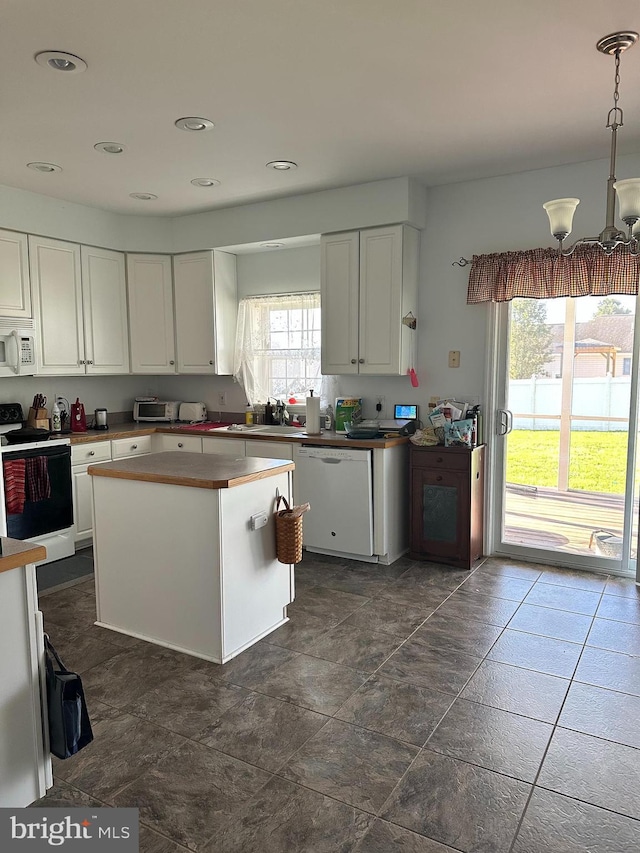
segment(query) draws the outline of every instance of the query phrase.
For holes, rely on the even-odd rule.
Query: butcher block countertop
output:
[[[0,556],[0,573],[32,563],[38,562],[46,558],[46,551],[45,547],[28,542],[5,537],[0,537],[0,541],[2,548],[2,553]]]
[[[231,455],[178,452],[157,453],[95,465],[88,467],[88,474],[96,476],[168,484],[212,490],[219,490],[270,477],[275,474],[293,470],[294,463],[287,460],[279,460],[251,457],[236,458]]]
[[[210,436],[218,438],[232,438],[250,441],[258,440],[273,442],[285,442],[306,445],[338,447],[369,448],[385,448],[408,443],[408,438],[396,435],[386,438],[359,440],[350,439],[344,434],[326,431],[319,435],[310,436],[293,434],[285,435],[274,435],[248,431],[218,430],[210,432],[198,425],[180,424],[154,424],[129,422],[115,425],[104,431],[89,431],[85,433],[75,433],[70,435],[71,445],[126,438],[130,438],[141,435],[149,435],[155,433],[189,435],[199,436],[205,439]]]

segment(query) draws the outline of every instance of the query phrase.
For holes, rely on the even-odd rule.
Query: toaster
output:
[[[182,402],[179,408],[179,420],[185,422],[204,422],[207,418],[207,410],[206,405],[202,402]]]

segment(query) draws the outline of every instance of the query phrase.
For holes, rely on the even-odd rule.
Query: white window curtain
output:
[[[242,299],[239,304],[235,354],[234,377],[242,386],[250,405],[265,403],[269,397],[287,401],[292,397],[302,402],[311,389],[320,396],[322,388],[320,349],[320,294],[315,292],[264,296]]]

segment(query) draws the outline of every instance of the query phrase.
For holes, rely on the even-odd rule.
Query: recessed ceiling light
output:
[[[42,173],[46,173],[61,172],[62,168],[55,164],[43,162],[31,162],[26,165],[30,168],[34,170]]]
[[[175,121],[175,126],[180,129],[185,131],[194,132],[210,130],[214,127],[214,123],[207,119],[199,117],[184,117]]]
[[[87,66],[86,62],[79,57],[69,53],[58,51],[43,51],[36,54],[34,58],[39,65],[52,70],[68,73],[79,73],[86,70]]]
[[[141,192],[139,193],[130,193],[129,196],[134,199],[146,201],[156,200],[158,198],[156,194],[148,193]]]
[[[124,152],[125,146],[119,143],[113,142],[101,142],[94,145],[94,149],[105,153],[112,154],[120,154]]]
[[[280,171],[292,170],[297,168],[297,163],[292,161],[284,160],[274,160],[276,161],[271,161],[266,164],[266,167],[269,168]]]
[[[266,242],[259,245],[262,245],[260,246],[265,248],[276,249],[284,247],[284,243],[272,242]]]
[[[203,178],[195,178],[190,181],[190,183],[196,186],[205,188],[214,187],[220,185],[220,181],[215,179]]]

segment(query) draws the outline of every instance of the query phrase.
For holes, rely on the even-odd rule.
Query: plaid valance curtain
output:
[[[638,295],[640,275],[640,258],[631,256],[626,250],[618,249],[608,256],[598,246],[579,246],[571,257],[562,257],[555,248],[549,248],[481,255],[474,255],[470,272],[467,300],[468,304],[490,301],[497,302],[509,301],[516,297],[535,298],[541,299],[590,295],[603,296],[614,294]]]

